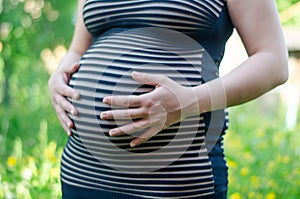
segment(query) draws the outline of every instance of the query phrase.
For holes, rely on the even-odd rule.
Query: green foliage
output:
[[[25,137],[37,131],[41,119],[50,119],[51,125],[57,121],[52,114],[52,110],[47,89],[47,81],[49,74],[41,58],[42,52],[47,48],[52,50],[59,45],[67,46],[70,41],[72,33],[74,27],[72,22],[75,11],[76,2],[72,1],[55,1],[33,0],[22,1],[4,0],[0,6],[1,13],[0,18],[0,50],[1,54],[0,59],[0,112],[1,121],[8,121],[8,132],[11,138],[20,134]]]
[[[47,120],[41,120],[40,124],[40,128],[36,133],[30,136],[37,136],[37,142],[32,148],[28,149],[25,145],[23,139],[17,136],[11,146],[12,147],[4,162],[0,167],[1,181],[0,198],[22,198],[27,199],[34,198],[58,198],[61,196],[59,178],[59,158],[62,152],[62,147],[57,147],[56,143],[52,141],[48,142],[48,135]]]
[[[1,48],[0,67],[2,76],[1,82],[5,84],[0,95],[0,99],[5,104],[12,104],[19,103],[19,95],[24,98],[20,100],[25,102],[34,100],[32,97],[40,87],[45,85],[45,80],[47,77],[46,69],[41,61],[41,53],[43,49],[48,48],[53,49],[59,45],[67,46],[70,40],[73,28],[72,19],[75,9],[75,1],[55,1],[33,0],[22,1],[4,0],[0,6],[2,11],[0,17],[0,44]],[[65,5],[68,5],[65,9]],[[39,90],[45,90],[43,88]]]
[[[276,1],[278,8],[279,12],[282,11],[287,8],[299,2],[299,0],[276,0]]]
[[[3,161],[0,165],[0,198],[60,198],[59,171],[59,159],[67,137],[60,126],[52,107],[47,89],[47,81],[52,67],[56,67],[59,56],[69,44],[74,26],[74,18],[77,1],[66,0],[62,1],[56,0],[0,0],[0,157]],[[250,198],[252,192],[261,194],[263,196],[274,193],[279,198],[296,198],[299,193],[300,183],[293,179],[300,179],[299,163],[299,141],[293,133],[282,130],[282,122],[270,119],[268,115],[261,118],[256,117],[261,113],[252,114],[254,109],[243,106],[233,110],[233,115],[231,129],[226,138],[226,148],[228,156],[230,169],[230,195],[237,197],[241,195]],[[299,0],[277,0],[280,12]],[[294,18],[286,23],[300,25],[299,15]],[[259,185],[253,185],[255,181],[260,181]]]
[[[276,1],[278,8],[279,12],[282,12],[289,8],[297,3],[299,3],[299,0],[276,0]],[[295,26],[300,27],[300,15],[299,6],[297,11],[294,11],[294,14],[292,18],[287,21],[282,24],[284,25],[291,26]]]
[[[17,193],[21,193],[26,195],[18,195],[18,198],[25,198],[29,195],[33,198],[58,198],[50,196],[59,194],[58,174],[48,175],[52,173],[58,173],[61,147],[65,142],[67,137],[60,126],[51,106],[50,100],[47,87],[47,81],[49,77],[49,73],[42,59],[43,52],[47,49],[51,52],[59,46],[68,46],[70,42],[72,33],[74,26],[73,22],[76,9],[76,1],[32,0],[2,0],[0,4],[0,124],[0,158],[4,160],[0,166],[0,198],[15,198]],[[45,159],[49,156],[43,155],[50,147],[56,158],[56,161]],[[54,145],[60,146],[55,149]]]
[[[281,198],[290,199],[298,198],[300,194],[300,162],[298,161],[300,157],[300,140],[297,131],[290,131],[285,128],[285,107],[279,99],[272,109],[266,109],[267,102],[259,100],[231,109],[230,129],[225,137],[225,148],[229,169],[229,199],[236,199],[247,198],[260,199],[264,198],[269,199]],[[300,123],[295,129],[300,129]]]

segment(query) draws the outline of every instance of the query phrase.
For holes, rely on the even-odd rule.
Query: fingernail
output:
[[[101,119],[105,118],[107,115],[107,113],[103,112],[100,114]]]
[[[71,113],[72,115],[76,115],[76,111],[73,109],[72,108]]]
[[[113,130],[110,130],[109,133],[110,136],[115,136],[116,134],[117,133]]]
[[[136,147],[136,142],[132,141],[130,144],[130,145],[132,148]]]
[[[103,101],[103,103],[108,104],[109,102],[110,101],[106,98],[104,98]]]
[[[72,123],[68,123],[67,125],[70,129],[72,127]]]
[[[73,94],[73,99],[74,99],[78,100],[79,98],[79,94],[77,93],[75,94]]]

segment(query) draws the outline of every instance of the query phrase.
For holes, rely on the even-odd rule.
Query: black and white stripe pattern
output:
[[[84,10],[85,22],[89,30],[95,35],[107,31],[95,39],[94,43],[82,58],[80,70],[72,76],[70,85],[79,91],[81,96],[80,100],[70,100],[79,109],[79,115],[73,118],[76,127],[64,151],[62,159],[62,181],[68,184],[81,187],[118,192],[141,197],[154,198],[189,198],[214,194],[214,182],[212,168],[204,143],[206,129],[202,115],[191,117],[162,131],[144,144],[136,148],[129,147],[132,136],[109,137],[107,130],[130,121],[104,121],[99,118],[100,113],[111,108],[101,102],[104,97],[110,95],[138,95],[152,90],[152,86],[140,85],[130,77],[132,70],[166,75],[180,84],[187,86],[195,86],[201,84],[206,79],[202,76],[203,64],[215,67],[214,63],[203,63],[204,56],[208,56],[204,49],[182,43],[180,39],[175,41],[167,39],[173,34],[163,36],[158,34],[150,28],[139,28],[128,31],[122,32],[127,25],[138,26],[153,26],[185,31],[210,30],[222,9],[224,1],[197,0],[193,1],[174,0],[158,1],[149,0],[115,1],[101,0],[103,1],[87,0]]]
[[[200,31],[205,32],[212,31],[215,26],[215,23],[224,5],[224,0],[164,0],[160,1],[150,0],[118,0],[114,1],[108,0],[88,0],[85,5],[84,10],[84,18],[86,26],[92,34],[97,35],[103,31],[110,28],[126,26],[135,27],[152,26],[171,29],[183,32]]]

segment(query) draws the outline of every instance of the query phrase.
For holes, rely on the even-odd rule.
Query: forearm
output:
[[[194,88],[197,98],[194,103],[194,107],[198,107],[201,112],[205,112],[228,107],[244,103],[256,98],[261,95],[286,81],[288,76],[287,57],[287,50],[279,19],[275,2],[272,0],[266,0],[262,1],[258,0],[228,0],[227,4],[233,24],[237,30],[243,42],[249,57],[246,61],[225,76]]]
[[[197,98],[195,105],[198,104],[200,112],[205,112],[237,105],[247,102],[254,99],[283,83],[287,80],[287,73],[286,64],[287,66],[286,55],[284,52],[279,55],[266,52],[259,52],[250,57],[243,63],[225,76],[194,88]]]
[[[79,0],[78,3],[77,15],[77,19],[75,28],[72,40],[67,53],[63,59],[61,60],[60,67],[62,67],[65,65],[69,65],[79,61],[82,56],[89,47],[91,43],[92,39],[92,37],[86,28],[84,24],[82,14],[83,10],[83,6],[85,2],[85,0]]]

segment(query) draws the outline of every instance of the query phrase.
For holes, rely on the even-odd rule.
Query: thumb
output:
[[[68,65],[64,67],[63,71],[68,74],[72,74],[78,70],[80,66],[79,62],[75,62],[75,63]]]
[[[134,71],[133,73],[132,71],[132,76],[134,80],[140,83],[150,85],[156,86],[160,85],[163,86],[168,87],[174,82],[171,79],[164,75],[158,74],[153,74],[138,72]]]

